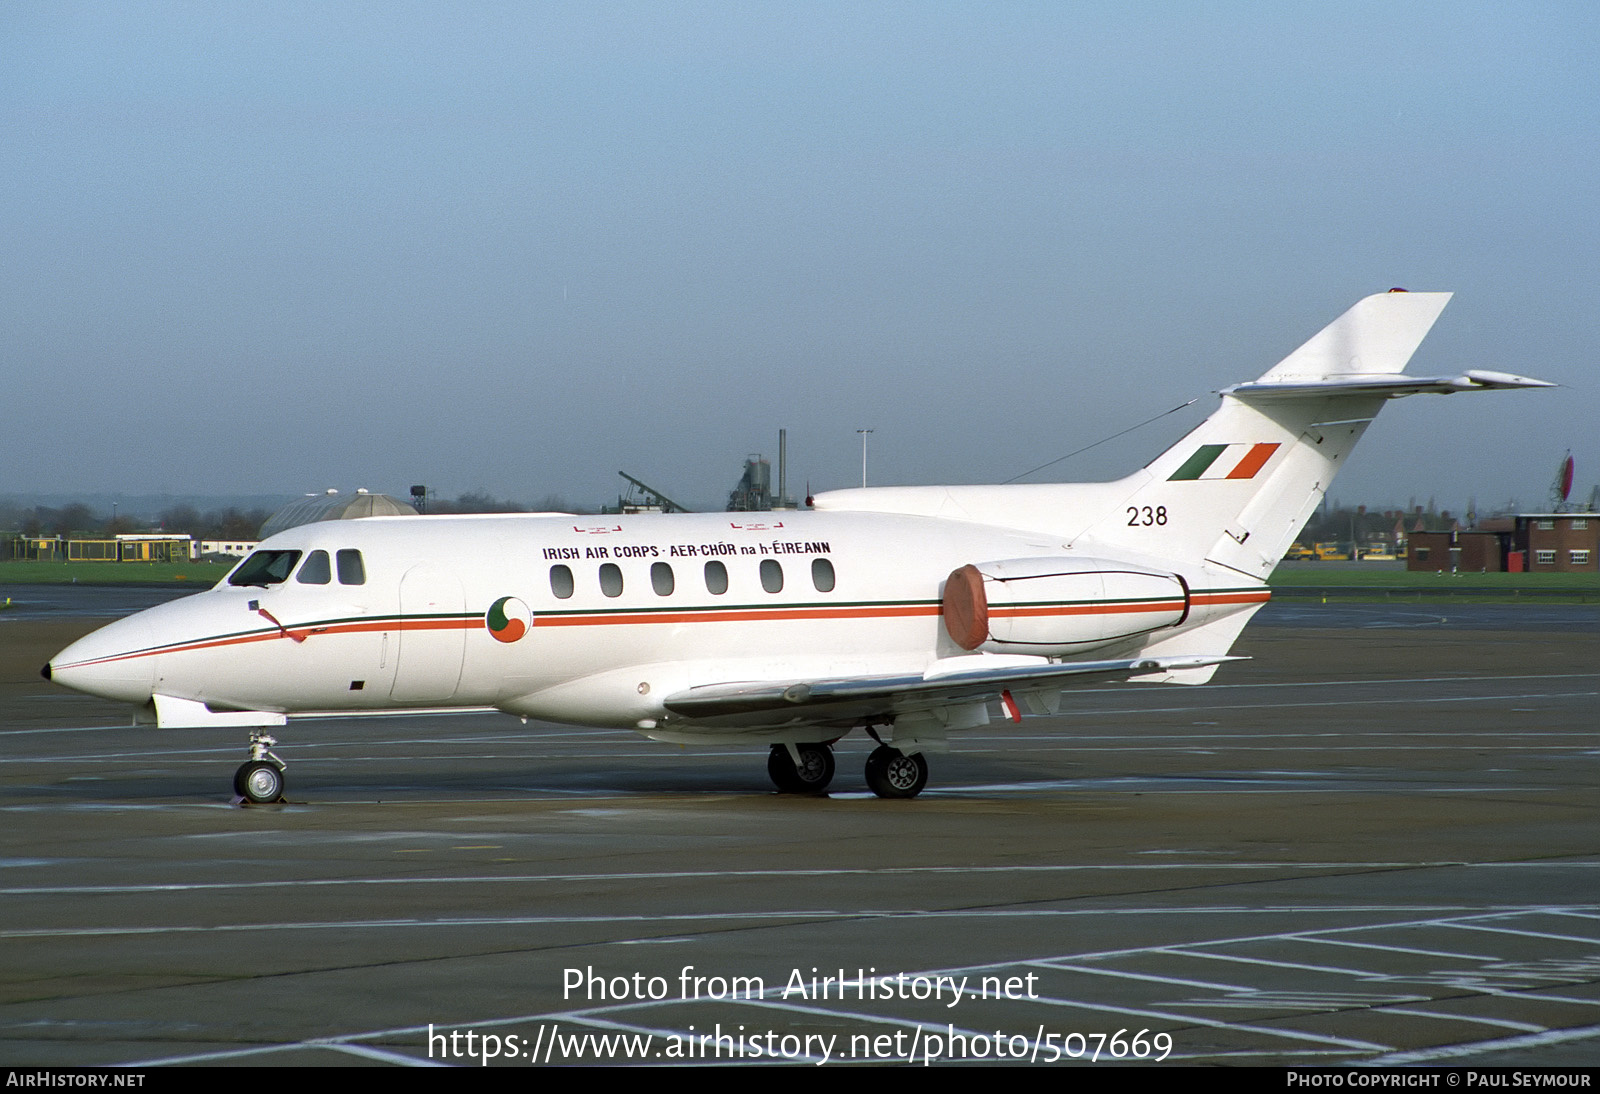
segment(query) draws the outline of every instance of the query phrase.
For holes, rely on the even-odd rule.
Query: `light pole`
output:
[[[861,435],[862,453],[862,486],[864,489],[867,485],[867,435],[875,431],[871,429],[858,429],[856,432]]]

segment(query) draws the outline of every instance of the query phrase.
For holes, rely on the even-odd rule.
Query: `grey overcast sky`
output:
[[[1363,295],[1395,286],[1457,293],[1411,370],[1504,369],[1561,382],[1562,391],[1405,400],[1388,409],[1331,493],[1344,501],[1543,506],[1559,458],[1572,448],[1581,496],[1600,478],[1594,331],[1600,308],[1600,5],[1589,3],[538,3],[16,2],[0,6],[0,372],[4,388],[0,492],[295,493],[332,486],[404,492],[410,484],[591,505],[617,493],[621,468],[692,504],[720,506],[750,451],[771,454],[787,425],[794,492],[859,483],[859,428],[870,428],[874,484],[1000,481],[1200,395],[1196,407],[1059,465],[1041,479],[1110,479],[1141,464],[1216,403],[1208,391],[1261,373]]]

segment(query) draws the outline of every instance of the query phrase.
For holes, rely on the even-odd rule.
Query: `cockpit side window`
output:
[[[297,582],[306,584],[327,585],[332,579],[330,561],[326,551],[316,550],[309,555],[296,576]]]
[[[339,583],[343,585],[363,585],[365,581],[365,572],[361,552],[354,549],[342,549],[337,552],[337,570]]]
[[[228,578],[229,585],[238,586],[257,586],[264,587],[284,582],[303,553],[297,550],[278,550],[262,551],[258,550],[250,555]]]

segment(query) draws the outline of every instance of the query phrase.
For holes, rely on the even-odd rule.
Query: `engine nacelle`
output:
[[[1103,559],[1085,558],[1021,558],[965,565],[948,576],[943,597],[943,618],[948,635],[963,649],[971,651],[1052,655],[1075,653],[1182,623],[1190,610],[1188,585],[1177,575]]]

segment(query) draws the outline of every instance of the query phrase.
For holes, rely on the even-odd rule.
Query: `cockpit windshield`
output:
[[[285,582],[302,553],[297,550],[258,550],[250,555],[228,578],[228,584],[235,586],[255,586],[264,587]]]

